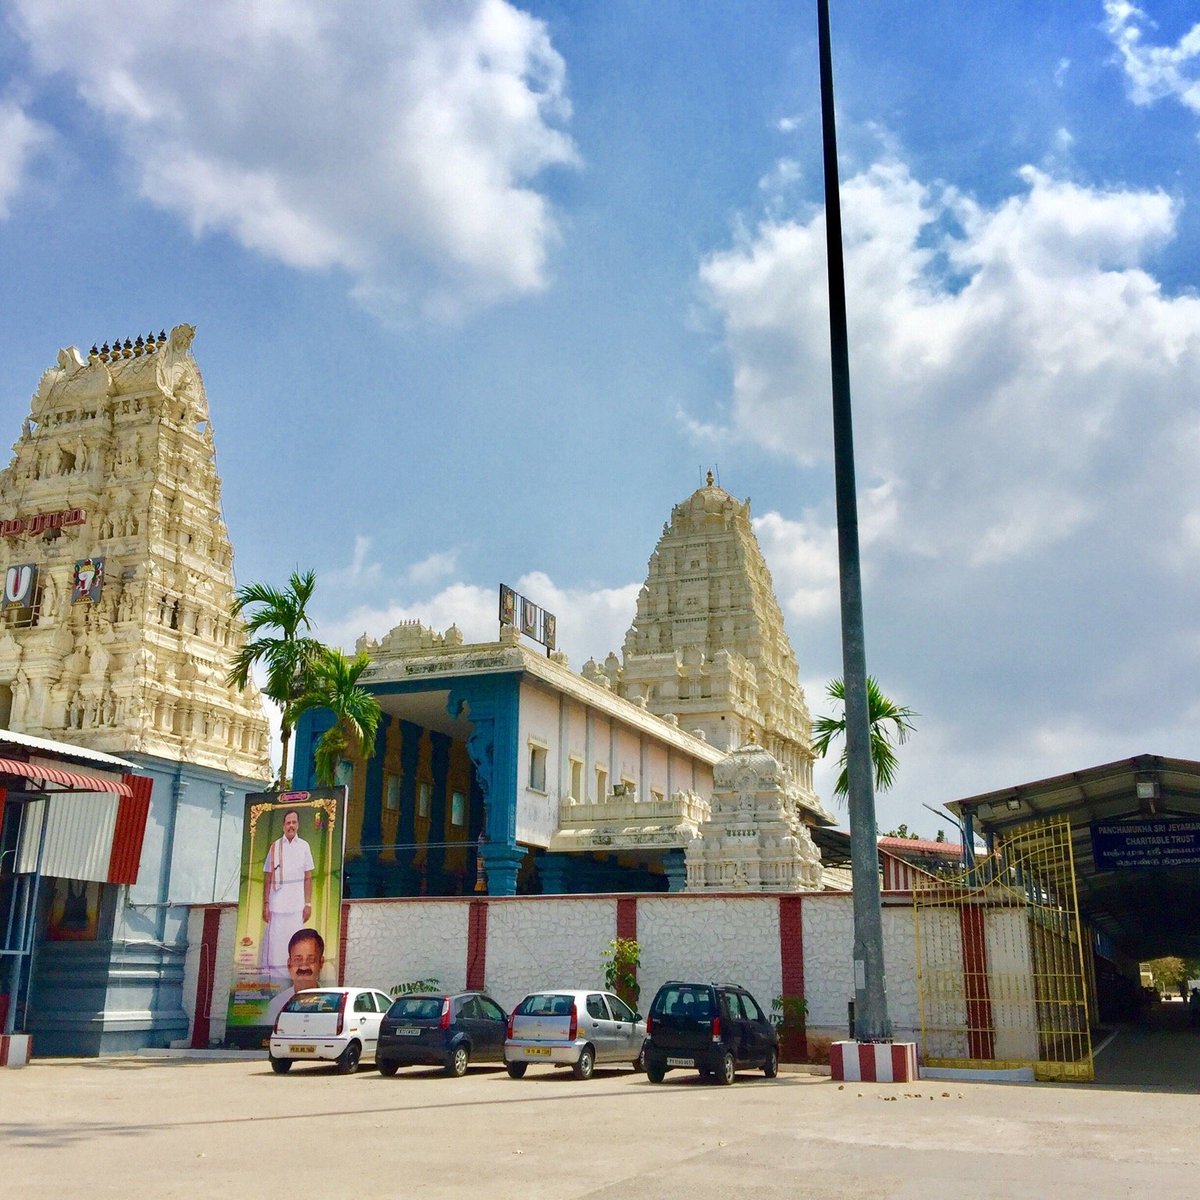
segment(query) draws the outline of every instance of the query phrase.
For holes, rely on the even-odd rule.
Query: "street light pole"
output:
[[[864,1042],[891,1040],[892,1030],[887,1010],[876,824],[866,680],[866,664],[851,405],[845,287],[828,0],[817,0],[829,293],[835,476],[838,540],[854,927],[855,1039]]]

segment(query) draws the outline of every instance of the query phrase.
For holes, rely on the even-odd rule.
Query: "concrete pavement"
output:
[[[189,1197],[371,1196],[574,1198],[732,1197],[921,1198],[952,1196],[1022,1198],[1185,1197],[1194,1200],[1200,1181],[1199,1105],[1195,1093],[1102,1086],[943,1084],[841,1086],[821,1076],[746,1074],[730,1089],[700,1083],[694,1076],[673,1072],[660,1087],[627,1071],[601,1071],[584,1083],[562,1072],[535,1070],[518,1082],[495,1070],[476,1070],[460,1081],[418,1068],[386,1080],[369,1068],[350,1078],[308,1065],[275,1077],[266,1063],[131,1059],[44,1061],[0,1076],[0,1196]]]

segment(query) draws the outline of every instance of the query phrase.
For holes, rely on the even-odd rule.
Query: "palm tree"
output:
[[[306,689],[309,664],[321,648],[320,643],[303,633],[312,628],[306,609],[315,588],[315,573],[310,570],[304,573],[293,572],[284,590],[255,582],[237,589],[231,610],[235,617],[245,616],[246,643],[234,656],[227,677],[227,684],[242,689],[247,686],[253,666],[260,662],[266,669],[265,695],[280,706],[282,713],[281,730],[282,752],[279,787],[285,786],[290,742],[294,721],[289,712],[291,705]]]
[[[897,705],[883,693],[874,677],[867,676],[868,715],[870,731],[870,748],[876,791],[882,791],[892,786],[898,764],[892,740],[893,733],[898,744],[903,744],[915,729],[912,718],[919,715],[909,708]],[[834,739],[845,735],[846,725],[844,710],[845,693],[843,679],[834,679],[827,687],[827,696],[844,704],[841,717],[820,716],[813,724],[814,737],[812,748],[817,757],[825,757]],[[843,746],[839,762],[840,771],[834,789],[836,796],[845,797],[848,792],[847,749]]]
[[[303,713],[313,709],[328,709],[334,714],[334,723],[319,740],[314,751],[314,761],[318,782],[327,787],[335,784],[337,763],[349,754],[362,755],[373,747],[381,715],[378,700],[357,682],[371,660],[364,651],[351,658],[335,648],[322,647],[311,662],[305,691],[291,705],[287,714],[293,725]]]

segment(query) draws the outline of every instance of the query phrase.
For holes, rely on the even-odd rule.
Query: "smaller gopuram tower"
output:
[[[5,554],[5,587],[0,614],[0,726],[116,754],[139,753],[216,769],[254,780],[269,778],[267,722],[256,690],[237,691],[224,683],[229,662],[242,640],[241,625],[229,615],[233,596],[232,551],[220,509],[220,489],[205,390],[190,348],[194,329],[182,324],[171,332],[92,348],[86,359],[73,347],[59,351],[58,365],[44,372],[7,469],[0,472],[0,536]]]
[[[606,677],[613,690],[662,716],[673,713],[682,729],[703,735],[712,745],[731,751],[753,740],[788,770],[809,808],[822,809],[812,789],[811,719],[799,681],[797,660],[786,632],[768,568],[751,525],[750,500],[739,501],[715,484],[710,471],[705,485],[675,507],[649,560],[647,577],[638,597],[635,619],[626,636],[621,660],[611,653],[601,666],[589,661],[582,673],[591,678]]]

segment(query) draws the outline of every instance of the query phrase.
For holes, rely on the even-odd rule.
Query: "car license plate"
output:
[[[525,1047],[525,1053],[526,1057],[549,1057],[552,1051],[547,1047]]]
[[[695,1067],[695,1061],[693,1058],[683,1057],[668,1057],[665,1064],[669,1067]]]
[[[415,1037],[420,1036],[421,1030],[417,1027],[398,1027],[395,1032],[398,1036]]]
[[[300,1045],[290,1044],[288,1048],[289,1053],[298,1055],[315,1053],[315,1047],[310,1045]]]

